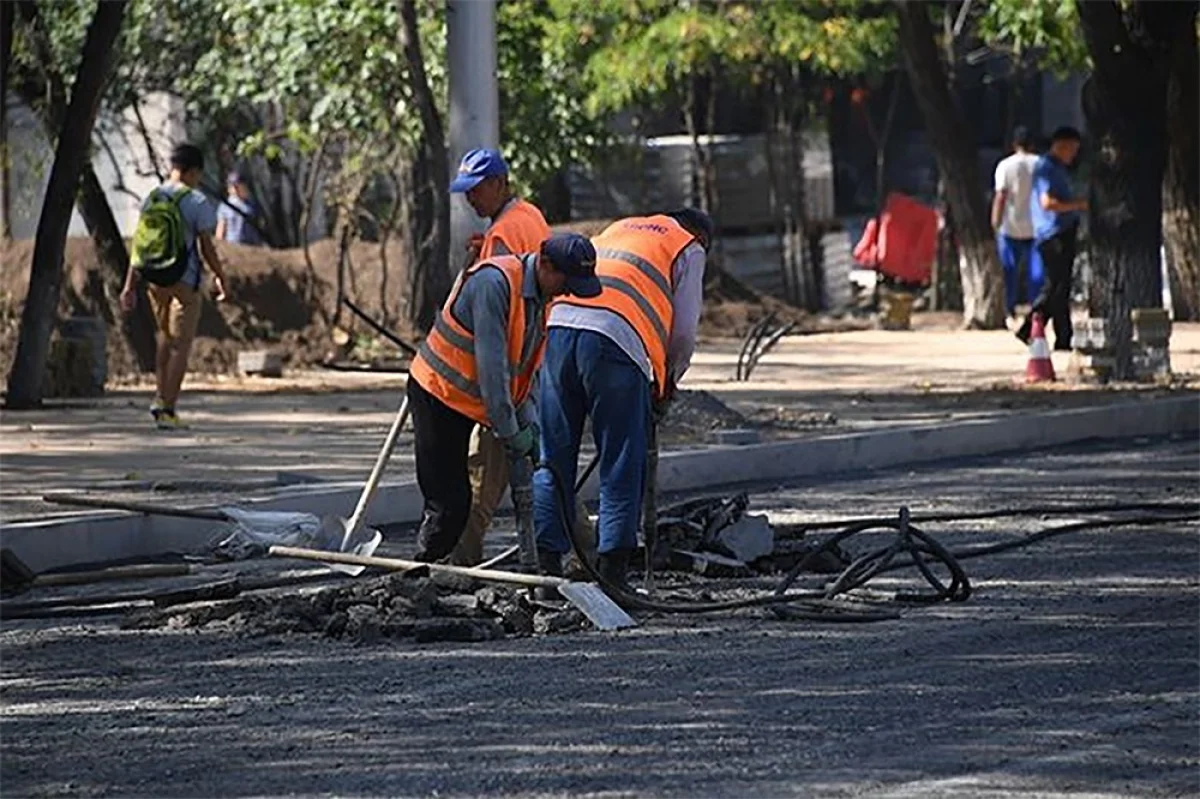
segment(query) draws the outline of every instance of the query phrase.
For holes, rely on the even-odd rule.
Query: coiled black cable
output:
[[[834,598],[861,587],[881,573],[915,567],[933,590],[929,592],[897,592],[893,597],[897,602],[926,604],[944,601],[965,601],[971,594],[971,584],[959,561],[1020,548],[1051,537],[1088,529],[1200,520],[1200,504],[1193,502],[1144,502],[1079,506],[1034,506],[952,514],[913,514],[903,507],[896,518],[876,517],[821,522],[803,525],[805,529],[844,528],[827,538],[791,568],[772,593],[747,599],[704,602],[668,601],[646,597],[605,580],[591,564],[572,534],[567,536],[582,567],[614,600],[627,608],[666,613],[706,613],[769,606],[780,616],[793,619],[839,622],[866,622],[899,618],[896,612],[853,608]],[[915,521],[956,521],[1024,515],[1078,514],[1082,512],[1157,511],[1186,510],[1191,512],[1078,522],[1043,530],[1013,541],[952,551],[911,523]],[[789,591],[800,574],[822,553],[833,550],[843,541],[857,534],[890,529],[898,533],[892,542],[858,557],[823,590]],[[537,467],[549,471],[556,492],[561,520],[566,530],[571,528],[566,508],[573,504],[566,493],[564,480],[554,465],[543,460]],[[940,565],[949,573],[949,584],[942,581],[930,567]]]

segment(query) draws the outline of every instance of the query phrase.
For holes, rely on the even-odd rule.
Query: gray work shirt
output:
[[[683,250],[672,265],[672,297],[673,319],[667,347],[667,373],[672,383],[677,383],[689,367],[695,348],[699,322],[703,306],[703,281],[706,259],[706,254],[702,246],[694,242]],[[641,338],[630,324],[616,312],[602,308],[560,304],[552,309],[548,322],[549,326],[588,330],[609,337],[636,363],[650,382],[654,379],[651,362]]]
[[[511,392],[511,373],[508,355],[508,327],[510,291],[507,279],[499,268],[484,266],[465,278],[459,294],[451,308],[451,313],[456,321],[473,334],[478,383],[491,428],[497,437],[505,439],[515,435],[520,427],[536,423],[536,409],[533,402],[533,391],[519,409],[515,409]],[[525,328],[521,364],[526,364],[545,335],[544,321],[546,300],[541,294],[536,277],[536,254],[523,256],[524,275],[522,290],[525,306]]]

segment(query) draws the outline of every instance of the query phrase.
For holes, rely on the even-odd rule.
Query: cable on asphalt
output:
[[[653,599],[605,580],[581,550],[572,535],[567,537],[587,575],[624,607],[664,613],[703,613],[769,606],[782,618],[834,622],[867,622],[899,618],[897,612],[844,607],[837,597],[862,587],[881,573],[914,567],[933,590],[924,592],[900,591],[893,596],[898,603],[929,604],[945,601],[964,602],[971,594],[970,581],[959,561],[1019,549],[1058,535],[1090,529],[1200,521],[1200,502],[1138,502],[1083,505],[1029,506],[970,512],[914,515],[904,506],[896,517],[871,517],[821,522],[801,526],[805,529],[843,529],[825,539],[789,570],[772,593],[744,599],[700,602]],[[1145,511],[1167,512],[1189,510],[1169,515],[1144,514],[1133,517],[1080,521],[1043,530],[1012,541],[951,551],[927,533],[913,525],[914,521],[959,521],[1016,516],[1077,515],[1083,513]],[[857,534],[894,530],[892,541],[856,558],[823,590],[795,591],[788,590],[814,559]],[[561,475],[554,465],[543,460],[537,467],[549,471],[558,499],[558,511],[565,530],[571,530],[567,509],[571,504]],[[949,584],[940,579],[931,567],[941,565],[949,574]]]

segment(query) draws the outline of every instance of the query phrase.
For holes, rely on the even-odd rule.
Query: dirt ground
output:
[[[1194,524],[1160,523],[1074,533],[1005,554],[963,562],[975,591],[961,604],[903,607],[900,620],[850,626],[783,621],[755,612],[693,616],[640,614],[641,627],[618,633],[587,632],[470,644],[387,642],[356,646],[312,634],[242,637],[225,630],[121,630],[114,622],[5,621],[1,626],[0,778],[6,796],[251,796],[255,795],[472,796],[665,796],[998,797],[1024,796],[1153,797],[1195,796],[1200,786],[1198,531]],[[1119,448],[1086,447],[877,473],[850,481],[820,482],[756,493],[751,508],[780,523],[915,510],[973,510],[1014,505],[1200,499],[1195,470],[1200,446],[1192,439],[1148,441]],[[1050,520],[1024,516],[992,521],[924,526],[950,548],[1003,541],[1044,528]],[[912,585],[900,572],[873,585],[883,591]]]

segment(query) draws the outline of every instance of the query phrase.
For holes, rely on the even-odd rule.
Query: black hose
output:
[[[669,602],[647,598],[605,580],[591,564],[570,533],[570,524],[566,509],[573,504],[566,493],[562,476],[553,464],[543,461],[538,467],[547,470],[551,475],[557,496],[560,516],[572,547],[584,571],[616,601],[624,607],[666,613],[705,613],[804,602],[802,606],[789,608],[788,618],[841,622],[865,622],[895,619],[900,615],[892,611],[841,609],[819,600],[825,599],[824,593],[812,591],[774,594],[739,600],[707,602]]]
[[[1161,501],[1153,502],[1093,504],[1020,506],[989,510],[954,513],[933,513],[911,514],[910,522],[941,522],[974,520],[1015,516],[1092,514],[1105,512],[1140,511],[1172,511],[1179,510],[1200,511],[1200,503],[1183,501]],[[852,517],[850,518],[800,524],[799,529],[809,530],[836,529],[864,523],[882,523],[890,521],[890,517]]]
[[[911,515],[907,508],[901,508],[898,518],[875,517],[806,524],[809,529],[843,527],[839,532],[829,537],[791,568],[772,594],[739,600],[700,602],[655,601],[604,580],[581,552],[573,536],[567,535],[586,574],[624,607],[666,613],[705,613],[767,606],[784,618],[845,622],[863,622],[899,618],[895,612],[841,608],[830,599],[863,586],[877,575],[903,568],[916,568],[934,590],[930,592],[897,592],[894,600],[909,603],[934,603],[944,601],[965,601],[971,594],[970,582],[959,561],[1017,549],[1058,535],[1090,529],[1200,520],[1200,502],[1144,502],[1081,506],[1034,506],[952,514]],[[912,521],[950,521],[1024,515],[1044,515],[1124,511],[1133,510],[1172,511],[1185,510],[1189,513],[1082,521],[1046,529],[1014,541],[950,551],[928,534],[913,525]],[[788,591],[810,562],[850,537],[864,532],[889,529],[898,532],[895,540],[856,559],[824,591]],[[559,471],[549,462],[538,464],[551,473],[565,530],[571,529],[566,511],[569,503]],[[948,586],[935,575],[930,565],[942,565],[950,574]]]

